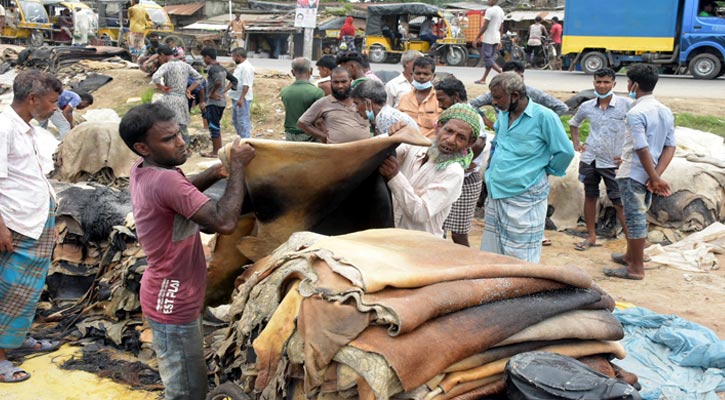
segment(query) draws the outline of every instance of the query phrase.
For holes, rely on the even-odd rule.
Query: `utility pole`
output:
[[[304,37],[303,52],[303,56],[311,60],[312,58],[312,49],[314,28],[304,28]]]

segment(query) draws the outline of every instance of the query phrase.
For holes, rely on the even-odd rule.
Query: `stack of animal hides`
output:
[[[243,273],[231,306],[229,330],[213,345],[218,377],[261,394],[261,398],[295,398],[426,399],[477,398],[504,391],[503,371],[510,356],[533,350],[559,353],[576,358],[611,376],[615,375],[609,359],[625,357],[624,349],[617,341],[623,337],[622,327],[612,314],[614,300],[593,283],[589,275],[576,267],[539,265],[463,247],[425,233],[395,229],[376,229],[332,237],[306,232],[297,233],[270,255],[261,259]]]

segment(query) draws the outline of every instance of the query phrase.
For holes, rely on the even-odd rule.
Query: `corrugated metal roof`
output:
[[[533,21],[537,16],[541,16],[545,20],[551,20],[554,16],[558,17],[560,21],[564,21],[564,11],[562,10],[540,11],[542,10],[528,10],[524,11],[513,11],[505,15],[505,20],[518,22],[521,21],[526,21],[530,20]]]
[[[204,7],[204,3],[189,3],[187,4],[170,5],[163,7],[166,12],[171,15],[187,16],[191,16]]]
[[[446,9],[461,9],[468,10],[481,11],[487,9],[489,5],[473,2],[456,2],[452,3],[445,4]]]

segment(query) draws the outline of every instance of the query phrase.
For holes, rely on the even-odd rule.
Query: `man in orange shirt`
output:
[[[441,111],[437,102],[436,92],[433,88],[432,82],[435,76],[435,63],[431,57],[420,57],[415,60],[413,67],[413,90],[401,97],[398,109],[412,117],[417,123],[422,134],[429,138],[435,137],[435,128],[436,122]]]

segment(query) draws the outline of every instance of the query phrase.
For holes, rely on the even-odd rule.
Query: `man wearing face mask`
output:
[[[386,104],[386,94],[384,86],[381,82],[370,80],[362,80],[356,86],[353,81],[351,97],[354,103],[360,116],[367,119],[370,123],[375,136],[388,136],[392,126],[399,122],[418,129],[417,123],[408,115]]]
[[[436,133],[436,121],[440,113],[435,90],[433,88],[432,82],[435,76],[435,63],[433,59],[429,57],[421,57],[416,59],[413,65],[413,90],[400,98],[399,110],[404,112],[413,118],[417,123],[422,134],[429,138],[433,138]]]
[[[464,170],[470,163],[473,154],[467,151],[475,142],[481,130],[481,125],[478,113],[470,105],[458,103],[451,106],[440,115],[436,128],[436,134],[431,147],[421,147],[402,144],[397,147],[395,156],[388,157],[379,168],[380,174],[386,179],[393,198],[395,227],[405,229],[425,231],[443,238],[443,223],[451,210],[452,204],[460,197],[464,178]],[[396,134],[401,123],[391,129],[391,134]],[[407,125],[401,129],[413,129]]]
[[[499,113],[494,127],[496,135],[492,142],[496,147],[485,175],[485,182],[489,193],[485,206],[485,228],[482,240],[481,250],[515,257],[529,262],[538,263],[540,259],[549,190],[548,175],[563,176],[574,155],[574,149],[566,134],[559,118],[554,112],[528,99],[523,79],[514,72],[505,72],[494,77],[489,87],[493,97],[493,104]]]
[[[342,67],[335,67],[331,74],[331,94],[316,101],[298,120],[297,126],[308,134],[318,138],[324,143],[334,144],[366,139],[371,137],[368,120],[358,113],[351,97],[351,78],[348,70]]]
[[[658,80],[658,66],[642,64],[633,64],[627,70],[629,96],[636,99],[627,114],[624,146],[622,150],[621,163],[616,178],[619,185],[628,232],[626,254],[612,254],[613,261],[626,266],[614,269],[607,269],[603,271],[606,276],[627,279],[640,280],[644,278],[644,252],[647,236],[647,211],[651,204],[653,193],[662,196],[669,196],[671,192],[670,185],[661,177],[675,154],[675,134],[674,117],[670,109],[661,103],[654,97],[653,92]]]
[[[627,232],[618,185],[615,179],[617,167],[616,159],[620,158],[624,141],[626,115],[632,104],[632,99],[612,94],[615,86],[615,72],[608,67],[594,72],[595,98],[583,103],[569,123],[575,150],[581,152],[579,168],[579,176],[585,188],[584,218],[587,226],[587,238],[575,246],[577,250],[584,251],[596,244],[596,214],[600,180],[604,180],[608,196],[615,208],[619,220],[626,236]],[[590,132],[585,144],[580,143],[579,126],[588,118],[591,125]]]

